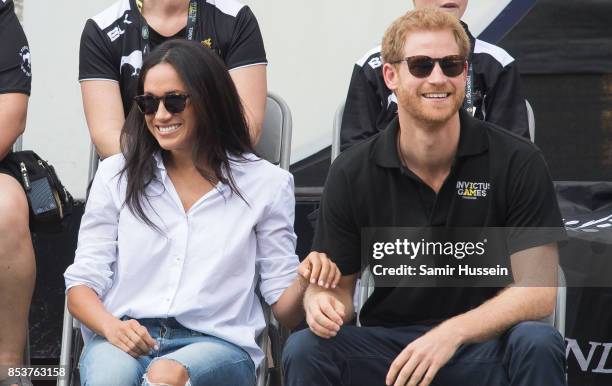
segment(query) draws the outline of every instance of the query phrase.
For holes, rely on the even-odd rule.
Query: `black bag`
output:
[[[30,230],[36,232],[60,232],[65,229],[65,220],[72,212],[74,202],[72,197],[60,181],[52,165],[43,160],[34,151],[21,151],[8,154],[2,162],[3,167],[8,168],[16,179],[20,182],[26,194],[30,211]]]

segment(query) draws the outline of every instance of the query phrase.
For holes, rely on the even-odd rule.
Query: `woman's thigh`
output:
[[[240,385],[249,386],[255,384],[255,368],[252,360],[246,351],[236,345],[215,337],[202,335],[197,337],[190,338],[189,343],[174,351],[157,358],[155,360],[167,359],[174,360],[182,364],[188,370],[190,381],[193,386],[206,385],[224,386],[229,385],[233,386]]]
[[[79,364],[81,384],[85,386],[130,385],[140,385],[146,368],[150,361],[150,357],[146,357],[134,358],[125,352],[110,343],[104,338],[100,336],[96,336],[86,344],[82,353]]]

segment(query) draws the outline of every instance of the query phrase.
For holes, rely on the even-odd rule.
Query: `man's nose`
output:
[[[442,83],[446,81],[448,77],[444,74],[440,66],[439,62],[435,62],[434,67],[431,73],[428,78],[428,82],[431,83]]]

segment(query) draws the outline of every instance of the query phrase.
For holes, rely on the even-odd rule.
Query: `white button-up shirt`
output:
[[[296,236],[293,230],[295,204],[292,174],[250,154],[248,162],[231,161],[231,169],[237,186],[247,203],[221,183],[197,201],[186,213],[159,154],[155,156],[155,180],[145,189],[150,205],[145,201],[143,206],[146,214],[163,232],[156,231],[134,215],[125,204],[126,179],[117,175],[124,165],[124,158],[120,153],[101,162],[93,183],[81,223],[75,261],[64,273],[67,289],[77,285],[86,285],[95,291],[108,311],[117,317],[128,316],[135,318],[174,318],[187,328],[221,338],[239,346],[249,353],[256,366],[264,355],[255,342],[266,325],[260,301],[255,292],[258,281],[261,294],[268,304],[274,304],[295,278],[298,261],[295,251]],[[86,341],[91,338],[92,332],[83,326],[83,334]]]

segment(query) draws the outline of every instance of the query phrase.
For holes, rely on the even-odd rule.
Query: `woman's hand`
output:
[[[298,268],[298,275],[306,281],[327,288],[336,288],[342,276],[340,271],[334,262],[329,259],[326,254],[313,251],[302,261]]]
[[[137,320],[133,319],[124,321],[116,319],[104,328],[104,336],[109,342],[135,358],[137,358],[142,355],[149,355],[152,349],[158,349],[157,343],[150,335],[145,327],[140,324]]]

